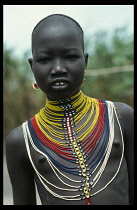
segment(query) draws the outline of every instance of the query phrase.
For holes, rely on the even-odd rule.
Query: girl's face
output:
[[[59,100],[60,99],[64,99],[69,97],[76,93],[79,89],[83,81],[84,77],[84,70],[86,69],[88,54],[84,54],[81,40],[79,37],[77,30],[66,27],[56,26],[58,27],[49,26],[45,26],[47,27],[43,27],[36,37],[35,39],[35,43],[33,47],[33,59],[30,58],[29,61],[37,83],[40,89],[46,94],[49,99]]]

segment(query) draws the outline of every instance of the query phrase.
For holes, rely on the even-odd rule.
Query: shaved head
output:
[[[43,30],[43,28],[46,32],[46,28],[47,26],[47,30],[52,28],[54,34],[54,29],[58,29],[57,28],[61,29],[61,27],[68,29],[77,35],[78,39],[80,39],[82,46],[84,52],[84,34],[82,29],[78,22],[75,21],[75,20],[68,16],[60,14],[54,14],[49,16],[48,16],[43,19],[39,22],[38,23],[34,28],[32,34],[32,51],[33,53],[33,49],[37,41],[40,34]]]

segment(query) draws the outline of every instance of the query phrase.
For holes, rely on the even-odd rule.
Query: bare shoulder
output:
[[[115,107],[118,109],[119,109],[120,112],[125,115],[128,114],[133,114],[133,108],[130,106],[124,103],[118,102],[114,102]]]
[[[118,117],[120,121],[121,125],[122,128],[124,133],[125,133],[125,135],[130,132],[133,132],[133,125],[134,113],[134,109],[130,106],[124,103],[118,102],[114,102],[115,107],[117,111]]]
[[[124,103],[118,102],[114,102],[115,108],[116,108],[120,118],[125,120],[128,119],[126,120],[131,119],[132,120],[133,119],[133,115],[134,111],[132,107]]]
[[[26,155],[26,152],[24,138],[22,128],[22,126],[20,126],[15,128],[7,135],[6,140],[6,150],[7,156],[8,158],[18,156],[18,157],[21,156],[19,157],[23,156],[22,157]]]
[[[12,145],[17,146],[15,145],[19,146],[22,142],[23,138],[22,126],[20,125],[21,126],[17,127],[10,131],[6,138],[6,144],[8,145]]]

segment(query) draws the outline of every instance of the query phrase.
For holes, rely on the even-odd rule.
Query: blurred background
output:
[[[31,33],[36,24],[43,18],[51,14],[59,13],[67,15],[75,19],[83,28],[85,36],[85,52],[89,52],[89,61],[85,77],[86,80],[81,89],[87,95],[96,98],[125,103],[134,108],[134,97],[133,93],[134,87],[133,79],[134,61],[134,9],[133,5],[50,5],[4,5],[4,74],[3,72],[4,80],[4,151],[4,184],[3,188],[4,192],[4,205],[13,205],[12,198],[12,193],[5,160],[5,137],[12,129],[22,124],[26,120],[30,118],[45,105],[45,95],[41,90],[35,91],[32,87],[32,83],[34,79],[33,75],[28,63],[28,58],[32,57],[31,50]],[[38,204],[40,204],[39,199],[38,200]]]

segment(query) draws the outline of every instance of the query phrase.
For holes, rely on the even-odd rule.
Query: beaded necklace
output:
[[[91,197],[103,190],[113,181],[119,171],[123,159],[124,145],[122,149],[122,154],[118,168],[115,174],[109,182],[101,189],[92,194],[92,190],[98,182],[106,166],[111,152],[114,135],[114,115],[115,113],[120,130],[123,144],[123,137],[122,132],[114,105],[112,102],[101,100],[99,100],[85,96],[80,90],[77,94],[65,100],[53,101],[46,100],[46,106],[42,109],[32,118],[22,125],[24,137],[29,158],[35,171],[41,182],[48,192],[49,192],[54,196],[66,200],[80,200],[85,199],[87,205],[91,205]],[[30,153],[29,142],[36,151],[45,156],[47,161],[53,172],[58,179],[66,188],[57,186],[49,181],[39,173],[34,164]],[[70,195],[60,195],[51,190],[50,186],[62,191],[67,191],[71,193]],[[71,173],[75,179],[68,177]]]

